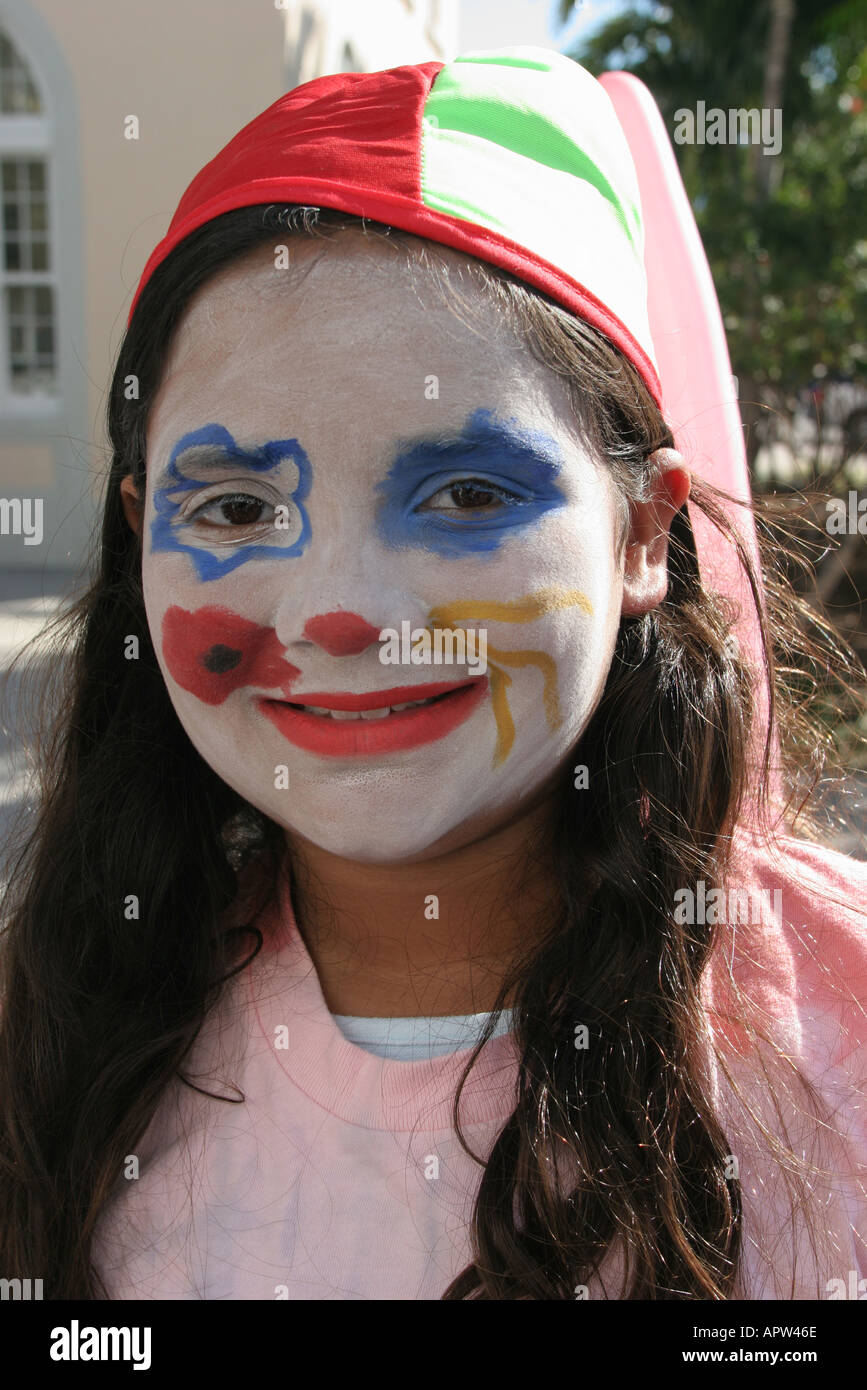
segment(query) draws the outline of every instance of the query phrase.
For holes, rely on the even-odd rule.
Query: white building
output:
[[[147,257],[166,229],[175,206],[194,174],[244,125],[284,91],[329,71],[369,71],[415,61],[448,60],[458,51],[458,0],[133,0],[0,0],[0,189],[3,235],[0,263],[0,571],[80,568],[98,509],[99,482],[108,460],[104,423],[105,396],[134,290]],[[42,539],[37,543],[34,527],[16,523],[42,498]]]

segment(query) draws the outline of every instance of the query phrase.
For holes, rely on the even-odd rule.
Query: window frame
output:
[[[45,102],[45,88],[40,76],[0,16],[0,28],[15,48],[22,63],[26,66],[44,108],[41,114],[0,113],[0,160],[39,160],[45,168],[45,199],[47,210],[47,241],[50,269],[45,271],[8,271],[5,266],[5,255],[0,254],[0,414],[6,419],[59,416],[63,409],[60,333],[61,309],[56,181],[56,162],[52,124]],[[9,345],[9,322],[6,291],[8,287],[27,287],[46,285],[52,289],[55,379],[55,390],[51,392],[41,389],[25,392],[15,391],[12,384]]]

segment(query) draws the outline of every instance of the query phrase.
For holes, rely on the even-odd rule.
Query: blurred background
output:
[[[713,272],[728,337],[754,490],[775,495],[781,510],[816,488],[844,501],[851,524],[830,535],[824,501],[813,503],[813,528],[797,523],[814,568],[796,580],[812,604],[823,604],[862,657],[867,657],[862,596],[867,595],[867,514],[859,532],[857,505],[867,487],[867,0],[681,0],[664,4],[634,0],[199,0],[0,0],[0,191],[4,237],[0,265],[0,671],[82,578],[108,460],[103,418],[108,383],[137,279],[192,176],[235,132],[284,92],[323,73],[373,70],[507,44],[535,44],[570,55],[598,75],[606,69],[632,70],[649,85],[673,137],[680,109],[782,109],[783,148],[771,159],[754,143],[675,143],[674,148]],[[849,826],[836,830],[839,847],[867,858],[867,758],[859,741],[867,732],[854,718],[834,726],[852,775],[845,786],[825,789],[830,813],[844,806]],[[26,762],[15,733],[17,684],[14,674],[6,684],[0,745],[0,835],[26,808]]]

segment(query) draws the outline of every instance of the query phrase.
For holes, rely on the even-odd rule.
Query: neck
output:
[[[328,1009],[333,1013],[373,1017],[430,1016],[491,1011],[510,966],[547,928],[557,907],[554,876],[547,858],[538,852],[540,832],[547,823],[549,806],[543,805],[474,843],[420,862],[381,865],[346,860],[287,832],[293,868],[293,903],[299,929],[313,961]]]

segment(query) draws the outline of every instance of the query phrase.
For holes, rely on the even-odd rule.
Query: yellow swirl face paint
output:
[[[555,663],[550,655],[535,649],[504,649],[487,645],[493,711],[497,729],[497,740],[492,766],[497,767],[505,761],[514,743],[515,729],[507,697],[511,679],[503,667],[538,666],[543,678],[543,703],[549,728],[554,732],[562,723]],[[504,601],[464,599],[433,608],[428,615],[426,626],[432,632],[439,628],[450,628],[460,621],[526,623],[557,610],[578,606],[590,617],[594,611],[585,593],[574,589],[547,588],[517,599]]]

